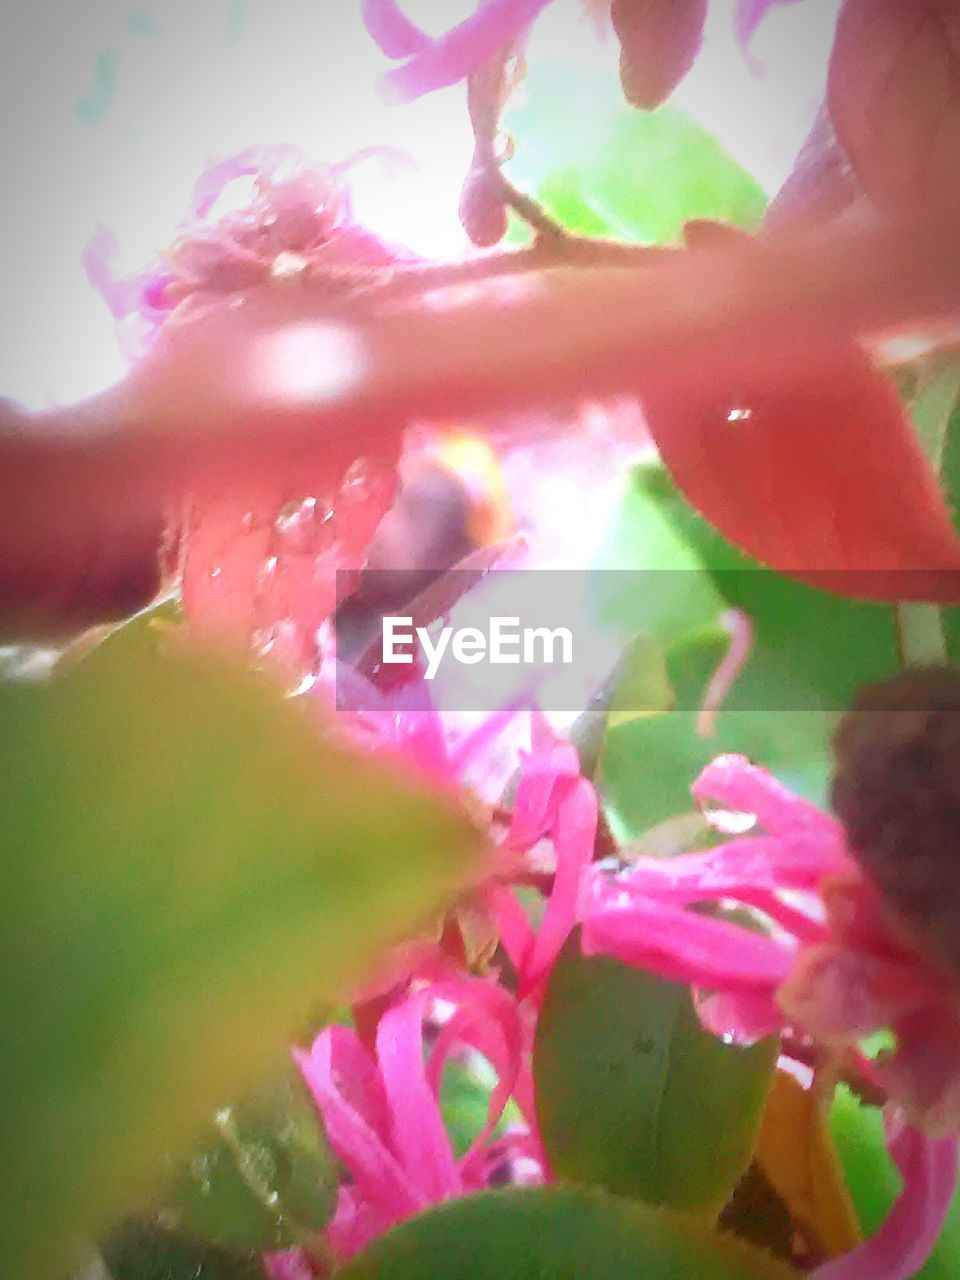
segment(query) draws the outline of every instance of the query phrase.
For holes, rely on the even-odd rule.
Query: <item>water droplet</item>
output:
[[[246,511],[241,519],[241,529],[244,531],[249,531],[254,527],[255,519],[253,511]]]
[[[334,511],[324,500],[311,496],[286,503],[274,519],[274,530],[285,546],[294,551],[316,554],[326,549],[334,541]]]
[[[215,580],[221,576],[222,570],[220,566],[216,566],[211,568],[209,572],[209,577]]]
[[[268,658],[275,648],[279,637],[278,629],[275,625],[263,628],[258,628],[251,633],[250,640],[250,649],[255,659]]]
[[[295,279],[303,274],[309,264],[306,258],[301,255],[288,251],[281,251],[273,260],[270,270],[271,277],[276,281]]]
[[[758,824],[755,814],[712,807],[708,805],[700,807],[704,819],[713,827],[726,835],[735,836],[743,835],[752,830]]]
[[[279,563],[277,555],[271,555],[264,560],[262,567],[262,572],[265,576],[270,577],[276,572]]]
[[[753,411],[749,408],[742,406],[734,406],[728,410],[726,417],[728,422],[733,425],[741,424],[750,420],[753,416]]]

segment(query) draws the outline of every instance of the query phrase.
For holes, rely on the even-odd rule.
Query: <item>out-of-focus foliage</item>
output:
[[[599,1280],[619,1280],[628,1275],[640,1280],[675,1280],[679,1277],[695,1277],[699,1280],[787,1280],[795,1272],[740,1242],[713,1232],[692,1216],[650,1207],[613,1196],[570,1187],[538,1190],[514,1190],[480,1194],[436,1208],[386,1235],[340,1273],[344,1280],[445,1280],[468,1275],[473,1280],[503,1280],[504,1276],[523,1274],[549,1280],[588,1275]]]
[[[505,111],[504,126],[513,136],[517,150],[506,168],[510,178],[535,197],[572,232],[620,237],[628,241],[679,242],[684,221],[699,218],[720,219],[748,229],[758,222],[766,202],[761,187],[702,129],[670,106],[651,114],[632,109],[623,100],[615,80],[603,72],[570,62],[540,62],[532,68],[516,101]]]
[[[749,1162],[776,1058],[776,1043],[770,1040],[747,1049],[725,1044],[700,1025],[688,990],[606,957],[587,957],[570,948],[555,965],[539,1018],[533,1054],[538,1120],[547,1157],[557,1177],[674,1208],[696,1211],[710,1219],[729,1198]]]
[[[5,758],[0,774],[5,850],[1,873],[0,1005],[6,1050],[2,1062],[2,1251],[9,1274],[33,1280],[48,1276],[70,1235],[97,1230],[149,1188],[167,1153],[181,1147],[216,1107],[230,1102],[284,1047],[318,1003],[359,977],[377,949],[421,922],[447,898],[470,865],[477,842],[472,826],[450,803],[371,761],[347,756],[323,740],[322,722],[266,684],[211,657],[157,657],[152,637],[131,627],[50,687],[0,686]]]

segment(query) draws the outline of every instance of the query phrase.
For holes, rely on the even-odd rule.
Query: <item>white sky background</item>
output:
[[[0,393],[36,407],[75,400],[111,382],[122,370],[109,315],[82,275],[79,254],[98,222],[107,225],[120,240],[123,266],[133,267],[169,240],[197,174],[209,159],[257,142],[293,142],[320,159],[339,159],[360,147],[384,142],[406,149],[422,167],[422,179],[385,188],[370,180],[362,192],[364,220],[422,252],[444,257],[464,250],[455,207],[471,148],[461,86],[404,106],[387,107],[376,97],[376,75],[388,65],[361,28],[358,0],[152,0],[8,0],[0,17],[0,148],[4,193],[0,246],[4,317],[0,341]],[[712,0],[708,45],[677,98],[773,191],[783,179],[819,102],[838,0],[802,0],[771,11],[754,45],[766,74],[752,76],[731,37],[730,0]],[[564,55],[608,64],[615,75],[616,44],[595,39],[573,0],[556,0],[537,25],[528,55]],[[77,118],[76,103],[92,94],[97,58],[107,49],[116,51],[117,79],[114,97],[96,125]],[[474,6],[461,0],[407,0],[407,13],[430,30],[448,25]],[[143,33],[134,12],[154,20],[156,30]]]

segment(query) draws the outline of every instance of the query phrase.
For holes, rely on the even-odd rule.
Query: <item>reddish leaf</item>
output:
[[[610,16],[621,44],[620,73],[624,95],[631,105],[652,110],[667,99],[691,67],[701,47],[707,11],[707,0],[613,0]]]
[[[285,476],[267,475],[259,486],[200,491],[190,502],[184,523],[183,606],[188,622],[194,629],[234,646],[249,647],[254,658],[270,660],[297,677],[316,671],[319,657],[317,630],[336,606],[338,570],[360,567],[376,528],[395,497],[394,459],[355,463],[343,477],[324,458]]]
[[[837,134],[868,194],[895,213],[934,201],[956,203],[960,197],[960,10],[958,0],[845,0],[838,24],[828,83],[828,101]]]
[[[891,385],[851,341],[824,337],[822,349],[808,348],[802,366],[790,359],[789,345],[771,354],[761,383],[752,352],[724,349],[722,378],[693,376],[683,387],[663,382],[643,393],[650,428],[664,459],[687,498],[731,542],[771,567],[843,594],[876,599],[960,599],[960,547],[936,481]]]

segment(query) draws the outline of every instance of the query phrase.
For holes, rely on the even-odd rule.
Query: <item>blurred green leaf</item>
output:
[[[798,1273],[732,1237],[719,1235],[689,1216],[582,1189],[558,1187],[487,1192],[443,1204],[395,1228],[338,1273],[339,1280],[500,1280],[507,1277],[528,1280],[691,1280],[787,1280]]]
[[[837,1089],[830,1117],[831,1128],[850,1191],[865,1234],[869,1236],[879,1227],[892,1206],[900,1188],[900,1179],[884,1144],[882,1114],[879,1109],[861,1104],[845,1085]],[[960,1188],[951,1206],[943,1232],[931,1256],[912,1280],[955,1280],[960,1272]]]
[[[167,1217],[174,1210],[178,1227],[208,1241],[236,1247],[278,1250],[300,1244],[326,1225],[334,1210],[340,1167],[326,1141],[317,1113],[292,1065],[281,1075],[271,1079],[234,1106],[219,1109],[208,1141],[178,1168],[164,1205]]]
[[[729,1045],[702,1029],[687,988],[663,980],[607,957],[584,957],[573,944],[558,959],[546,991],[536,1033],[533,1062],[539,1127],[548,1159],[558,1177],[675,1208],[719,1213],[749,1163],[778,1052],[773,1040],[746,1049]]]
[[[749,229],[758,223],[767,201],[760,185],[704,130],[669,105],[653,113],[633,110],[623,100],[614,74],[574,62],[542,60],[532,67],[520,93],[505,113],[504,126],[514,137],[517,149],[506,170],[512,180],[536,198],[571,230],[581,234],[610,235],[633,241],[666,242],[679,240],[684,222],[696,218],[720,219]]]
[[[267,1280],[259,1256],[225,1248],[179,1234],[151,1221],[132,1219],[125,1222],[113,1232],[103,1250],[103,1262],[110,1280]],[[72,1280],[86,1280],[82,1272]]]
[[[577,748],[581,771],[585,777],[592,778],[600,760],[608,728],[613,723],[637,714],[662,711],[672,705],[673,695],[664,664],[661,645],[651,634],[639,633],[628,640],[614,669],[567,731],[569,740]]]
[[[315,707],[280,697],[273,687],[208,656],[159,658],[152,636],[131,628],[48,687],[0,686],[3,755],[0,780],[6,854],[0,872],[0,1019],[6,1048],[0,1065],[1,1247],[8,1273],[22,1280],[47,1280],[61,1261],[67,1236],[97,1233],[109,1218],[144,1197],[168,1152],[184,1149],[216,1107],[243,1092],[276,1058],[306,1016],[347,982],[359,979],[381,946],[422,924],[446,902],[474,861],[476,830],[447,801],[376,762],[342,752],[323,738]]]
[[[742,752],[775,770],[787,784],[822,803],[830,767],[830,741],[834,724],[861,683],[883,677],[898,666],[894,614],[890,606],[851,601],[795,583],[741,554],[706,524],[680,495],[663,467],[653,462],[638,468],[618,525],[615,554],[642,566],[651,563],[650,547],[668,546],[661,528],[665,523],[683,551],[672,551],[662,572],[649,574],[657,589],[633,598],[631,625],[648,627],[667,638],[667,671],[680,711],[619,726],[607,736],[598,775],[615,832],[629,838],[690,807],[689,786],[705,763],[721,752]],[[719,621],[723,608],[737,608],[749,617],[754,633],[754,651],[726,697],[712,737],[699,737],[696,728],[696,709],[730,640]]]

